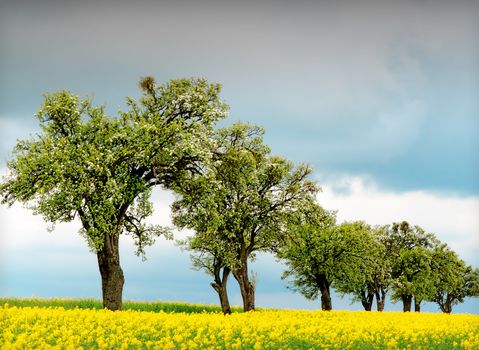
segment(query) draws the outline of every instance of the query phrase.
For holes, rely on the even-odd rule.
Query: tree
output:
[[[386,296],[392,284],[392,265],[394,254],[393,246],[389,243],[389,225],[375,227],[376,228],[372,231],[376,238],[375,253],[376,251],[375,259],[372,263],[372,277],[369,283],[370,288],[374,290],[375,298],[376,296],[377,311],[384,311]]]
[[[306,165],[295,166],[284,158],[272,156],[269,149],[263,142],[263,128],[238,123],[229,128],[218,130],[215,140],[216,144],[210,166],[204,169],[204,175],[201,180],[190,184],[182,193],[182,197],[173,204],[173,215],[175,223],[195,230],[196,239],[210,246],[221,247],[209,253],[217,262],[221,261],[223,267],[230,270],[239,285],[243,301],[244,311],[254,310],[255,306],[255,285],[249,274],[248,263],[259,252],[271,252],[278,246],[283,231],[285,214],[294,210],[304,202],[311,199],[317,191],[317,186],[307,179],[312,169]]]
[[[456,253],[445,244],[442,244],[434,248],[432,263],[432,274],[434,278],[434,286],[435,290],[433,295],[428,300],[436,302],[444,313],[451,313],[453,305],[464,302],[465,297],[475,297],[479,296],[479,270],[466,265],[464,261],[459,258]]]
[[[431,276],[431,263],[432,255],[429,250],[422,246],[418,246],[407,250],[403,250],[397,260],[395,267],[400,271],[394,281],[393,288],[393,299],[397,300],[400,299],[403,301],[403,311],[410,311],[412,301],[414,301],[414,308],[416,312],[420,311],[420,305],[422,301],[429,298],[434,291],[434,282]]]
[[[418,226],[410,226],[408,222],[404,221],[400,223],[394,223],[389,231],[387,244],[392,254],[392,263],[393,293],[392,297],[393,301],[402,300],[403,304],[403,311],[407,312],[411,310],[411,305],[414,298],[415,311],[420,311],[420,305],[422,301],[428,299],[434,292],[434,282],[431,276],[432,249],[440,243],[433,233],[427,233]]]
[[[348,227],[357,231],[356,235],[361,242],[354,247],[355,253],[352,259],[348,261],[348,269],[350,272],[343,277],[335,279],[334,284],[334,289],[343,294],[353,294],[353,301],[359,301],[366,311],[371,311],[373,303],[374,297],[376,297],[377,311],[383,311],[385,298],[389,284],[389,266],[387,252],[381,240],[384,227],[378,227],[372,228],[368,225],[362,222],[356,222],[356,224]]]
[[[43,105],[37,114],[42,132],[31,139],[18,142],[14,150],[14,157],[8,164],[9,174],[0,187],[2,202],[11,205],[15,202],[29,203],[35,214],[41,214],[45,220],[52,223],[72,221],[79,217],[82,227],[80,231],[97,257],[102,283],[103,306],[113,310],[121,309],[124,278],[120,264],[119,241],[120,234],[131,234],[135,238],[139,254],[143,255],[145,246],[153,243],[154,237],[167,232],[161,227],[146,225],[143,220],[152,213],[152,205],[149,200],[152,187],[158,185],[170,188],[189,179],[200,170],[203,159],[208,159],[210,139],[215,122],[226,115],[226,106],[218,98],[220,87],[201,79],[188,79],[176,80],[164,85],[157,85],[152,77],[145,77],[140,82],[143,94],[139,101],[127,98],[128,111],[119,113],[119,117],[107,117],[103,107],[94,107],[89,99],[81,99],[66,90],[45,95]]]
[[[283,279],[290,278],[289,285],[291,289],[299,292],[309,299],[315,299],[321,297],[321,310],[332,310],[332,305],[330,289],[334,283],[337,287],[347,289],[345,285],[358,285],[362,282],[355,281],[360,269],[364,267],[362,260],[365,255],[364,250],[369,243],[364,244],[362,237],[367,227],[363,222],[346,223],[336,226],[334,213],[323,209],[316,202],[311,202],[308,206],[294,214],[290,217],[288,230],[289,234],[287,240],[278,252],[278,257],[284,260],[287,269],[283,275]]]
[[[191,236],[184,240],[177,243],[183,248],[194,252],[191,256],[193,267],[197,270],[203,270],[209,275],[213,277],[211,285],[218,295],[223,314],[231,314],[231,309],[228,296],[227,287],[228,279],[231,273],[231,269],[227,264],[228,261],[234,260],[233,251],[226,249],[228,247],[225,244],[227,237],[222,235],[218,232],[216,233],[221,236],[199,234]],[[180,228],[184,227],[179,216],[174,216],[174,223]],[[209,220],[206,212],[203,221]]]

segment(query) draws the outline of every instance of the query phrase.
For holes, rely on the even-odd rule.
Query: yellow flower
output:
[[[133,311],[112,312],[107,310],[92,310],[30,307],[20,308],[3,305],[0,310],[0,350],[29,348],[48,349],[52,348],[75,349],[134,349],[138,348],[171,350],[176,349],[285,349],[312,348],[333,349],[376,348],[426,349],[454,347],[479,349],[479,315],[450,315],[423,313],[369,312],[276,311],[267,310],[250,313],[237,313],[226,317],[216,313],[191,314],[179,313],[174,314]]]

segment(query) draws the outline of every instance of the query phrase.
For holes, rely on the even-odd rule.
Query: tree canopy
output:
[[[198,179],[178,201],[173,204],[173,212],[174,222],[180,227],[188,227],[195,230],[196,235],[190,242],[190,248],[195,249],[205,243],[214,248],[209,254],[231,271],[239,284],[243,299],[243,306],[246,311],[254,309],[254,284],[248,272],[248,260],[254,258],[254,253],[273,251],[279,244],[288,213],[295,210],[305,202],[311,200],[318,189],[316,185],[308,179],[311,169],[308,165],[295,166],[284,158],[270,155],[270,150],[263,142],[263,129],[245,124],[237,123],[230,128],[220,129],[216,135],[212,161],[202,178]]]
[[[451,313],[454,305],[464,302],[465,297],[475,297],[479,296],[479,270],[467,265],[463,260],[459,258],[457,254],[444,243],[434,248],[431,266],[431,276],[433,280],[433,293],[427,296],[429,300],[437,303],[442,311],[446,313]]]
[[[17,201],[25,203],[49,223],[67,222],[79,218],[81,222],[81,233],[87,240],[92,250],[97,254],[102,280],[102,287],[105,307],[113,309],[121,308],[121,297],[123,282],[123,273],[119,264],[118,238],[121,233],[130,234],[135,238],[139,254],[144,254],[144,246],[152,243],[156,235],[166,233],[164,228],[144,224],[144,219],[153,213],[149,197],[153,186],[160,185],[170,188],[187,181],[197,172],[209,156],[211,137],[216,121],[226,116],[227,107],[218,97],[220,86],[201,79],[189,79],[175,80],[163,85],[157,85],[152,77],[146,77],[139,82],[144,94],[139,101],[127,98],[128,110],[115,117],[106,116],[103,106],[94,106],[90,100],[82,99],[67,91],[60,91],[45,95],[43,104],[36,115],[40,123],[41,132],[27,140],[19,141],[14,149],[13,158],[8,164],[9,174],[0,187],[1,202],[11,204]]]
[[[324,209],[316,203],[312,202],[292,215],[289,223],[287,239],[278,251],[278,257],[284,261],[287,268],[283,275],[283,279],[288,279],[290,288],[301,293],[308,299],[321,298],[321,309],[326,310],[332,310],[331,287],[335,284],[338,289],[348,293],[354,290],[364,283],[361,271],[366,268],[368,259],[366,252],[371,244],[370,236],[368,236],[369,226],[362,222],[348,222],[338,225],[335,221],[335,213]]]

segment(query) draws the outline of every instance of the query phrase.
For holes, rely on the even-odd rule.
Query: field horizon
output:
[[[123,308],[119,311],[133,310],[137,311],[154,312],[177,313],[181,312],[188,313],[202,313],[207,312],[222,313],[221,305],[212,303],[200,303],[169,300],[145,300],[125,299],[123,302]],[[99,310],[103,309],[102,300],[97,298],[82,297],[78,298],[44,297],[16,297],[9,296],[5,297],[0,297],[0,307],[6,304],[10,307],[62,307],[66,310],[78,308],[79,309],[94,309]],[[318,309],[298,308],[290,308],[256,307],[256,311],[300,311],[311,312],[322,311],[318,305]],[[402,311],[390,309],[386,309],[380,312],[374,309],[370,311],[338,308],[330,311],[347,312],[354,312],[402,313]],[[231,305],[231,309],[233,313],[244,313],[242,305]],[[477,313],[469,312],[454,312],[453,310],[452,315],[471,315],[478,316]],[[437,311],[424,310],[416,313],[427,314],[443,314],[443,312]],[[410,311],[411,314],[416,312]]]

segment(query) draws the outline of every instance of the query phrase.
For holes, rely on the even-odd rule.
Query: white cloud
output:
[[[344,177],[322,185],[323,191],[318,197],[319,203],[328,209],[338,210],[338,221],[363,220],[372,225],[390,224],[394,222],[405,220],[412,224],[419,225],[427,231],[435,233],[440,240],[447,243],[464,259],[471,264],[479,267],[479,259],[476,254],[479,249],[479,197],[461,197],[445,194],[439,194],[422,191],[415,191],[398,193],[379,189],[373,182],[365,178],[355,177]]]
[[[40,215],[33,215],[32,211],[26,208],[19,203],[15,203],[11,208],[5,205],[0,206],[0,242],[2,242],[2,250],[9,251],[21,250],[30,247],[35,247],[39,249],[60,250],[82,246],[81,249],[86,249],[86,243],[82,237],[78,234],[81,224],[79,220],[68,223],[63,223],[57,224],[52,232],[48,232],[49,225],[45,223]],[[155,204],[154,213],[147,221],[151,223],[166,226],[171,226],[170,211],[169,205],[173,202],[174,198],[172,192],[158,189],[153,192],[152,199]],[[124,245],[127,250],[134,250],[134,244],[132,239],[124,239]],[[186,235],[189,231],[178,232],[178,237]]]
[[[477,216],[479,212],[479,197],[463,197],[419,191],[397,193],[380,189],[369,179],[357,177],[342,177],[321,185],[323,190],[318,196],[319,203],[328,209],[337,210],[338,221],[363,220],[372,225],[380,225],[405,220],[423,227],[426,231],[435,233],[441,240],[447,243],[468,262],[478,266],[479,260],[476,253],[479,249],[479,220]],[[0,239],[2,253],[10,256],[33,247],[37,250],[59,251],[64,250],[80,249],[88,255],[86,243],[77,233],[81,225],[77,222],[59,224],[53,232],[47,232],[47,225],[40,216],[33,215],[31,211],[16,203],[10,208],[4,205],[0,206]],[[174,199],[172,192],[158,189],[154,191],[152,198],[155,206],[154,214],[148,221],[171,227],[170,206]],[[125,238],[122,245],[128,255],[134,251],[133,240]],[[177,249],[171,244],[158,244],[147,250],[154,251],[164,249]],[[176,238],[182,238],[192,232],[188,230],[176,232]]]

